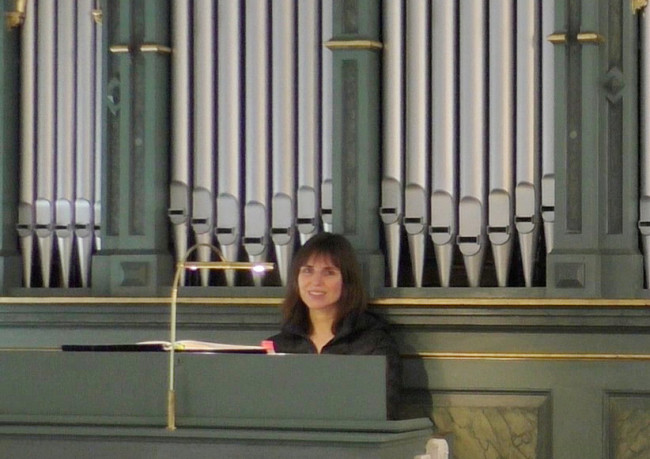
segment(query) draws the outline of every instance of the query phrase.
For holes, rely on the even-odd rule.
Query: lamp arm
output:
[[[273,269],[272,263],[263,263],[259,264],[240,262],[231,262],[227,260],[216,246],[208,243],[197,243],[187,250],[182,260],[177,262],[171,292],[169,366],[167,407],[167,430],[176,430],[175,419],[176,406],[175,389],[175,357],[177,318],[177,303],[179,286],[185,269],[214,269],[218,270],[235,269],[255,269],[257,265],[264,271]],[[189,256],[198,248],[204,246],[208,247],[216,254],[220,261],[214,262],[196,262],[188,261]]]
[[[167,430],[176,430],[175,421],[175,354],[176,332],[177,325],[176,321],[177,313],[177,303],[178,291],[181,275],[185,268],[184,262],[179,262],[177,265],[173,282],[171,295],[170,328],[170,338],[169,363],[168,367],[169,371],[168,380],[167,411]]]

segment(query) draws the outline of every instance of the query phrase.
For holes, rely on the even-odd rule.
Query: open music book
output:
[[[190,340],[181,340],[175,342],[174,351],[197,352],[203,351],[210,352],[222,352],[245,353],[267,353],[267,348],[262,346],[231,344],[204,341]],[[172,343],[167,341],[145,341],[141,342],[138,342],[137,345],[157,345],[161,346],[163,350],[168,351],[172,349]]]

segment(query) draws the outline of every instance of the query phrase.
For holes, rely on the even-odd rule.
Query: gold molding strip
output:
[[[170,298],[166,297],[0,297],[0,304],[43,305],[78,305],[95,304],[118,305],[170,305]],[[280,305],[282,302],[282,298],[232,297],[178,297],[177,302],[185,304],[201,304],[231,306],[231,305],[244,306],[275,305]]]
[[[97,8],[92,10],[91,14],[93,19],[96,24],[102,24],[103,18],[103,12],[101,9]]]
[[[438,360],[481,360],[504,361],[650,361],[650,354],[625,354],[603,353],[482,353],[448,352],[423,352],[415,354],[404,354],[400,357],[407,359]],[[61,352],[61,347],[17,348],[8,348],[0,347],[0,352],[22,352],[26,351],[35,352]]]
[[[23,24],[25,19],[26,5],[26,0],[15,0],[15,10],[13,11],[5,12],[5,19],[7,27],[11,29],[19,27]]]
[[[631,0],[631,8],[634,14],[636,14],[642,11],[646,8],[648,4],[648,0]]]
[[[564,308],[571,309],[604,307],[615,308],[650,308],[650,299],[583,299],[561,298],[434,298],[413,298],[378,298],[370,300],[369,304],[374,307],[410,307],[439,309],[446,308],[510,308],[514,309],[539,308]],[[129,305],[170,304],[170,297],[33,297],[29,296],[17,297],[0,297],[0,304],[44,305],[49,304],[55,305],[94,304]],[[254,306],[265,305],[280,305],[284,299],[280,297],[188,297],[178,296],[178,303],[190,304]]]
[[[593,44],[598,45],[605,42],[606,40],[604,36],[598,33],[594,32],[582,32],[577,34],[577,41],[581,44]]]
[[[173,50],[169,46],[151,43],[149,43],[140,45],[140,51],[143,53],[150,53],[171,54]]]
[[[650,354],[628,354],[606,353],[483,353],[461,352],[422,352],[416,354],[402,355],[403,358],[430,360],[489,360],[512,361],[520,361],[524,360],[533,361],[609,361],[650,361]]]
[[[171,54],[173,50],[169,46],[152,43],[145,43],[140,46],[139,50],[143,53],[150,53]],[[127,54],[131,52],[131,49],[129,45],[111,45],[109,48],[110,52],[114,54]]]
[[[130,47],[127,45],[111,45],[109,48],[110,52],[114,54],[126,54],[130,53]]]
[[[650,307],[650,299],[595,299],[583,298],[579,299],[571,298],[439,298],[431,298],[416,297],[412,298],[379,298],[371,300],[370,304],[374,306],[426,307],[447,308],[453,307],[460,308],[494,307],[511,308],[557,308],[608,307],[637,308]]]
[[[566,33],[563,33],[559,32],[557,33],[553,33],[547,36],[547,41],[553,44],[565,44],[567,40],[567,36]]]
[[[383,43],[378,41],[370,40],[330,40],[323,45],[330,50],[368,50],[377,51],[383,49]]]

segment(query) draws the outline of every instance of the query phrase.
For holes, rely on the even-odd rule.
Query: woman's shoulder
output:
[[[392,335],[389,322],[382,316],[374,312],[368,311],[363,311],[356,319],[352,334],[356,340],[361,340],[370,343],[374,343],[374,346],[384,347],[385,346],[392,347],[396,344]]]
[[[356,323],[358,328],[370,330],[379,330],[383,331],[388,332],[390,328],[390,324],[384,317],[377,313],[373,311],[366,310],[366,311],[361,312],[357,318]]]

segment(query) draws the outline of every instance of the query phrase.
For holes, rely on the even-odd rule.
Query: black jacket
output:
[[[387,393],[388,419],[395,419],[399,400],[401,376],[401,364],[397,344],[390,334],[388,324],[374,313],[365,312],[358,315],[346,317],[335,334],[334,338],[322,348],[321,353],[326,354],[359,355],[385,355],[387,359]],[[317,349],[309,338],[307,331],[291,324],[285,324],[280,333],[269,338],[275,345],[275,351],[281,353],[296,353],[300,354],[317,353]]]

